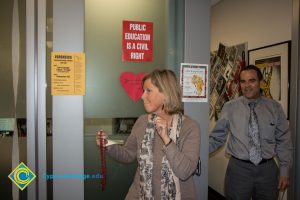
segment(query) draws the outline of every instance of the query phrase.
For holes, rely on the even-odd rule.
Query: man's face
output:
[[[261,88],[263,84],[263,80],[259,81],[259,79],[255,70],[249,69],[251,70],[246,70],[241,72],[240,77],[240,84],[242,92],[245,97],[250,100],[254,100],[258,98],[260,95],[260,88]]]

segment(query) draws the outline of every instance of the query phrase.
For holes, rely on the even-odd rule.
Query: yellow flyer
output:
[[[85,53],[59,52],[52,52],[51,55],[51,95],[85,95]]]

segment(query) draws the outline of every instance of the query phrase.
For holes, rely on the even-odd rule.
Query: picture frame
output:
[[[281,104],[286,115],[289,120],[289,90],[290,74],[291,54],[290,56],[291,48],[291,42],[290,40],[266,46],[249,50],[248,51],[248,65],[250,64],[255,65],[261,69],[263,76],[264,81],[264,85],[262,89],[263,95],[273,99],[277,101]]]

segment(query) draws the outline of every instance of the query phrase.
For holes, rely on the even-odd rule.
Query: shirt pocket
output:
[[[275,142],[275,134],[276,126],[274,118],[273,120],[271,119],[272,120],[267,120],[264,122],[263,122],[261,130],[261,134],[260,134],[264,142],[268,143],[269,144],[275,144],[276,140]]]

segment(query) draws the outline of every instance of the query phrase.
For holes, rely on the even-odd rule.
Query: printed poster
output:
[[[184,102],[207,102],[208,100],[208,94],[207,90],[208,86],[207,76],[208,72],[208,65],[206,64],[198,64],[182,63],[181,66],[180,75],[180,79],[182,90],[183,95],[182,100]]]
[[[52,52],[51,55],[51,95],[85,95],[85,53],[79,53],[57,52]]]
[[[151,22],[126,21],[123,21],[123,25],[122,46],[122,61],[149,62],[153,61],[152,60],[153,55],[153,23]]]

